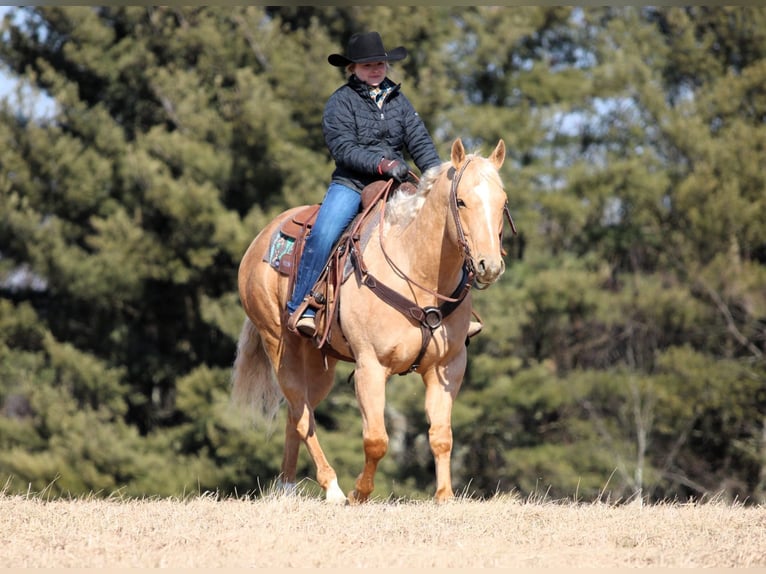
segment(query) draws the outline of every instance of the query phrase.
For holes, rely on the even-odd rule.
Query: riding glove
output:
[[[388,160],[384,158],[378,164],[377,170],[379,174],[392,178],[401,183],[407,179],[409,175],[409,169],[406,163],[396,160]]]

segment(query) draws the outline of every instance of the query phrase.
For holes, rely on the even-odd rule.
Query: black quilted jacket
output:
[[[441,162],[433,142],[422,120],[406,97],[400,90],[400,85],[395,85],[380,109],[370,96],[368,86],[352,74],[347,82],[331,95],[325,106],[322,125],[326,144],[337,165],[331,180],[358,190],[375,180],[384,179],[376,170],[381,158],[405,160],[404,153],[405,148],[421,173]]]

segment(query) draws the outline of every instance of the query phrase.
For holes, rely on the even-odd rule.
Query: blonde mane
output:
[[[425,172],[421,178],[416,192],[412,194],[408,194],[397,191],[391,197],[387,203],[385,217],[386,226],[397,226],[406,227],[415,217],[424,203],[426,195],[430,192],[436,180],[443,170],[447,169],[449,162],[445,162],[438,166],[435,166]]]

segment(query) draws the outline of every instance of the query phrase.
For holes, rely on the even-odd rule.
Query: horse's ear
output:
[[[457,168],[462,164],[466,157],[465,150],[463,146],[461,138],[457,138],[453,143],[451,151],[451,161],[453,166]]]
[[[491,155],[490,158],[492,162],[498,170],[502,165],[505,159],[506,151],[505,144],[503,139],[500,139],[495,149]]]

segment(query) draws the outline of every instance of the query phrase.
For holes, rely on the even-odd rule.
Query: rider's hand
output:
[[[409,178],[409,169],[407,164],[398,160],[388,160],[383,158],[378,165],[378,173],[387,177],[392,178],[401,183]]]

